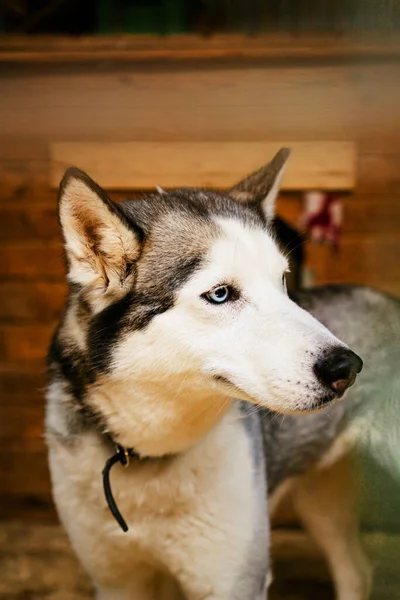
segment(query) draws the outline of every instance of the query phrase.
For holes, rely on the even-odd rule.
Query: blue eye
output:
[[[224,285],[217,287],[210,291],[204,294],[204,297],[210,302],[214,304],[220,304],[224,303],[229,300],[232,296],[232,287]]]

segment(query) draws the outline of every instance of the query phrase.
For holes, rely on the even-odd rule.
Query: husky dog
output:
[[[115,205],[100,187],[75,167],[67,171],[60,186],[59,217],[64,240],[69,286],[68,303],[49,351],[49,378],[46,426],[54,498],[62,521],[79,558],[91,576],[100,600],[165,600],[183,597],[189,600],[260,600],[265,597],[268,566],[268,529],[265,455],[274,452],[279,459],[281,429],[276,430],[269,411],[291,414],[322,409],[342,396],[361,370],[362,360],[321,324],[287,296],[284,278],[289,263],[278,247],[271,230],[274,205],[288,153],[284,148],[269,164],[227,193],[196,189],[181,189]],[[122,532],[110,513],[102,488],[101,471],[111,465],[117,444],[117,458],[126,468],[116,465],[111,475],[113,495],[129,531]],[[272,462],[270,473],[273,488],[279,488],[281,467]],[[285,441],[288,463],[285,477],[297,470]],[[259,414],[253,405],[265,409]]]

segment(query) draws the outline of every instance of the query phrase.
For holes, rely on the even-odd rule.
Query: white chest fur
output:
[[[109,512],[102,489],[101,471],[108,457],[106,448],[95,433],[83,435],[76,444],[68,446],[50,437],[50,463],[54,494],[61,519],[81,560],[95,581],[102,586],[112,586],[114,581],[128,581],[135,570],[159,569],[166,570],[179,579],[182,586],[195,576],[204,582],[218,580],[217,573],[223,572],[224,563],[229,563],[229,572],[239,573],[246,563],[248,551],[260,526],[264,535],[262,514],[266,507],[260,505],[260,495],[255,488],[254,461],[251,438],[247,434],[239,407],[234,404],[217,426],[196,446],[178,457],[156,461],[132,462],[129,467],[115,466],[111,474],[112,489],[119,508],[129,527],[129,532],[123,533]]]

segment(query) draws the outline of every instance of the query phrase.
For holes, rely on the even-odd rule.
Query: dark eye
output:
[[[285,292],[286,290],[287,292],[287,286],[286,277],[284,273],[282,276],[282,286]]]
[[[204,294],[206,300],[214,304],[220,304],[224,303],[229,300],[232,296],[233,290],[231,286],[223,285],[217,287],[210,291]]]

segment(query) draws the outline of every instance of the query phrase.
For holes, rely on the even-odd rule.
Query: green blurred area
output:
[[[360,505],[362,528],[364,533],[374,532],[374,543],[368,545],[367,549],[373,568],[373,592],[371,600],[394,600],[400,597],[400,481],[390,470],[384,467],[366,451],[358,451],[356,459],[356,463],[359,487]]]
[[[100,0],[98,7],[98,33],[109,34],[121,32],[135,34],[145,33],[156,34],[168,34],[181,33],[187,31],[188,27],[188,18],[187,3],[183,0],[135,0],[122,3],[116,3],[112,0]]]

